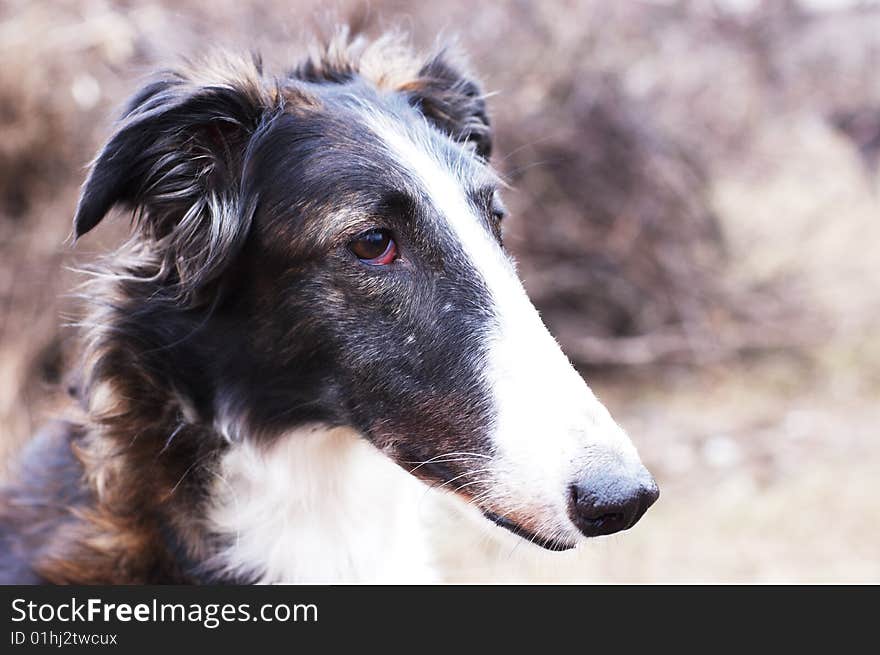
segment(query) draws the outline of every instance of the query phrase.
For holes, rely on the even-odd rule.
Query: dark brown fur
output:
[[[136,236],[112,256],[83,290],[90,309],[82,324],[82,353],[76,392],[79,407],[73,419],[53,425],[29,444],[18,477],[0,493],[0,582],[44,582],[60,584],[188,583],[214,580],[199,566],[217,547],[203,522],[204,492],[211,482],[211,466],[227,445],[200,404],[201,381],[186,381],[194,392],[185,397],[171,382],[188,370],[177,340],[146,342],[136,322],[157,320],[142,311],[148,299],[161,310],[162,301],[182,312],[191,307],[207,320],[232,279],[249,279],[252,289],[272,288],[271,270],[258,276],[245,265],[228,266],[246,249],[247,224],[208,246],[204,226],[220,219],[199,199],[216,196],[222,203],[224,190],[241,174],[241,134],[261,129],[253,108],[278,112],[308,112],[320,102],[302,89],[285,86],[265,77],[257,61],[224,58],[171,74],[136,97],[113,142],[126,136],[125,127],[151,117],[151,101],[162,92],[165,104],[181,101],[180,119],[205,111],[194,91],[212,88],[230,118],[193,129],[186,141],[143,145],[161,162],[163,154],[185,152],[188,158],[158,167],[135,169],[131,177],[112,180],[121,197],[101,195],[110,185],[93,184],[98,177],[126,175],[115,165],[94,168],[79,208],[76,235],[90,230],[111,206],[120,202],[135,209]],[[488,121],[478,89],[437,57],[422,65],[391,39],[364,48],[342,37],[292,74],[305,82],[335,81],[357,72],[380,88],[395,88],[441,130],[459,142],[471,142],[480,157],[490,153]],[[198,346],[202,326],[197,320],[184,338]],[[200,211],[181,222],[181,209],[198,205]],[[261,309],[255,301],[246,311],[274,311],[274,300]],[[467,404],[463,402],[459,423],[469,418]],[[438,418],[435,431],[448,431]],[[274,335],[266,334],[267,342],[280,343]]]
[[[140,362],[136,345],[114,330],[114,311],[100,306],[89,314],[88,345],[83,360],[85,398],[81,420],[56,423],[35,438],[22,458],[23,468],[0,502],[0,544],[4,539],[15,564],[0,571],[0,578],[20,579],[27,570],[26,581],[65,584],[185,583],[198,579],[184,568],[189,557],[197,559],[208,551],[200,533],[200,517],[193,513],[199,506],[200,479],[211,459],[219,455],[215,440],[189,433],[205,429],[182,421],[180,403],[160,380]],[[115,281],[99,280],[90,284],[90,293],[106,304],[109,294],[121,291]]]

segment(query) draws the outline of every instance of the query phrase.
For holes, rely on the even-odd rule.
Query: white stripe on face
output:
[[[489,337],[487,381],[494,397],[496,419],[491,436],[494,452],[493,495],[480,503],[487,509],[510,517],[527,530],[572,542],[581,536],[568,517],[569,486],[586,475],[606,469],[637,477],[644,470],[634,447],[577,373],[543,323],[524,290],[511,261],[481,221],[454,166],[433,148],[430,128],[410,129],[392,118],[368,111],[364,116],[370,129],[380,138],[395,161],[417,180],[440,217],[448,223],[460,246],[489,291],[497,321]]]

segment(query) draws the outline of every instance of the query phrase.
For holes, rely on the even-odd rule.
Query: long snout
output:
[[[479,507],[496,523],[547,547],[572,547],[584,536],[607,534],[631,527],[658,497],[657,486],[643,466],[632,443],[581,378],[542,321],[518,277],[512,260],[486,229],[471,203],[451,179],[440,174],[425,184],[438,192],[432,196],[488,294],[490,320],[485,325],[482,370],[492,417],[483,442],[473,445],[489,457],[480,470],[487,488],[479,495]]]
[[[491,509],[499,514],[514,514],[519,527],[527,532],[548,535],[571,546],[580,539],[619,532],[632,527],[659,497],[658,486],[643,464],[632,442],[577,372],[548,331],[516,279],[511,275],[506,286],[499,283],[500,275],[496,277],[498,330],[489,350],[489,380],[495,396],[496,416],[492,441],[498,496],[503,500]]]

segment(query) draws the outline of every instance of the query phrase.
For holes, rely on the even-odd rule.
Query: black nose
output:
[[[577,527],[584,535],[590,537],[615,533],[632,527],[659,497],[659,490],[652,478],[592,478],[570,486],[569,514]]]

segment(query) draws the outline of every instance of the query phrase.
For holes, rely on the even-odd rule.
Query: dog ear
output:
[[[242,246],[249,229],[253,208],[243,196],[242,179],[248,141],[260,127],[275,98],[262,81],[259,60],[247,61],[223,60],[189,73],[167,73],[135,94],[113,135],[94,161],[80,197],[74,221],[74,235],[77,239],[95,227],[113,206],[120,205],[133,210],[136,226],[142,238],[155,242],[166,263],[176,267],[180,285],[194,287],[215,277],[222,262]]]
[[[487,161],[492,152],[492,133],[484,95],[478,83],[452,62],[448,51],[442,51],[429,59],[420,69],[417,79],[404,85],[400,90],[407,94],[411,103],[436,126],[456,140],[473,144],[476,154]]]

